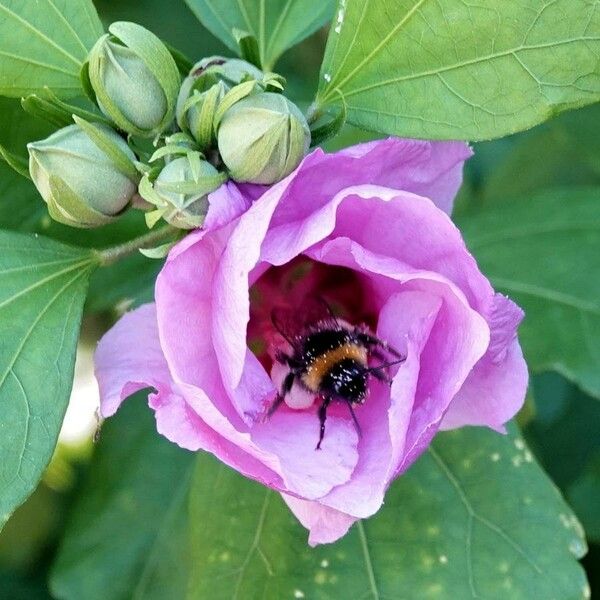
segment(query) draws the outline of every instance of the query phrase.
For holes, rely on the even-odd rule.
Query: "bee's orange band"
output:
[[[325,353],[315,359],[302,376],[302,381],[309,390],[315,393],[319,393],[321,381],[334,365],[345,359],[352,359],[366,367],[368,361],[368,357],[366,348],[355,344],[348,343]]]

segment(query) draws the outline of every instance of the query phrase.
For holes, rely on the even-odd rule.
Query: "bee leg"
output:
[[[398,358],[406,358],[399,352],[385,341],[378,338],[357,328],[354,332],[357,340],[358,341],[366,345],[370,348],[380,348],[388,352],[394,356]]]
[[[331,401],[331,396],[325,396],[321,405],[319,408],[318,413],[320,425],[320,431],[319,440],[317,445],[316,450],[320,449],[322,441],[324,437],[325,429],[325,425],[327,413],[327,409]]]
[[[284,365],[288,365],[289,361],[290,361],[291,357],[286,354],[285,352],[279,350],[276,352],[275,359],[276,361]]]
[[[355,428],[359,437],[360,438],[362,434],[361,428],[357,418],[356,416],[351,402],[345,399],[344,401],[347,405],[349,409]]]
[[[282,385],[281,390],[277,395],[273,403],[269,409],[267,413],[267,418],[271,416],[274,413],[284,400],[286,395],[291,391],[295,378],[295,372],[289,372],[286,376],[284,380]]]
[[[386,363],[386,357],[383,353],[378,347],[373,347],[375,348],[370,348],[369,351],[370,356],[374,358],[382,363]]]
[[[375,378],[384,383],[391,385],[392,379],[388,376],[386,372],[384,371],[385,367],[374,367],[369,371]]]

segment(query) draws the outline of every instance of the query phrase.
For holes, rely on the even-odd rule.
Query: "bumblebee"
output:
[[[404,362],[406,358],[382,340],[372,334],[366,326],[356,326],[336,317],[327,304],[321,303],[326,314],[316,315],[304,319],[304,324],[299,327],[290,326],[294,319],[284,312],[274,309],[271,316],[274,327],[283,337],[289,345],[289,352],[277,351],[275,360],[289,369],[268,414],[272,414],[281,404],[295,384],[322,401],[317,412],[320,425],[319,437],[316,449],[320,449],[324,437],[328,406],[333,402],[342,402],[348,407],[356,429],[360,436],[360,427],[354,411],[354,406],[363,404],[367,398],[369,377],[373,376],[379,380],[392,384],[387,370],[390,366]],[[370,366],[371,359],[378,360],[378,364]],[[390,361],[390,355],[395,359]]]

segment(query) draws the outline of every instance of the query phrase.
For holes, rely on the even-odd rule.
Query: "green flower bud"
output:
[[[208,194],[218,188],[226,179],[226,175],[217,171],[210,163],[202,159],[200,154],[196,152],[190,152],[185,156],[176,158],[166,164],[152,184],[149,175],[144,176],[140,184],[139,193],[147,201],[156,206],[156,210],[147,214],[147,223],[151,226],[161,217],[174,226],[183,229],[191,229],[199,227],[203,224],[208,208]]]
[[[181,129],[190,133],[203,149],[213,142],[213,120],[217,105],[230,88],[247,79],[254,79],[258,81],[263,80],[263,73],[253,65],[241,59],[228,59],[218,56],[213,56],[202,60],[195,65],[183,82],[178,97],[176,109],[177,122]]]
[[[92,139],[80,125],[71,125],[56,132],[44,140],[28,144],[30,173],[33,181],[47,205],[51,217],[55,220],[74,227],[89,228],[100,226],[112,221],[116,215],[123,211],[138,189],[133,174],[135,170],[133,163],[136,157],[122,138],[106,126],[92,125],[96,139]],[[126,172],[100,145],[107,147],[117,153],[122,161],[127,160],[131,169]],[[102,143],[98,143],[99,136]]]
[[[279,181],[292,172],[299,164],[308,151],[311,137],[309,127],[305,118],[297,106],[280,94],[266,92],[250,95],[236,103],[230,108],[226,110],[218,126],[218,147],[223,161],[227,167],[232,178],[237,181],[264,184],[271,184]]]
[[[101,111],[121,129],[131,134],[147,137],[152,137],[163,132],[172,124],[180,81],[179,71],[171,54],[161,41],[153,33],[134,23],[118,22],[111,25],[109,29],[110,33],[101,37],[92,49],[89,56],[89,78]]]

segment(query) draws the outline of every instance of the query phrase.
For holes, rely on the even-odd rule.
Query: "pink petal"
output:
[[[441,425],[441,429],[452,429],[467,425],[480,425],[489,427],[504,432],[503,425],[513,417],[523,405],[527,389],[528,379],[528,369],[518,342],[514,340],[507,349],[501,362],[495,362],[487,355],[479,361],[450,406]]]
[[[240,427],[243,421],[233,408],[223,388],[219,372],[219,364],[215,351],[211,334],[212,327],[213,291],[210,284],[227,240],[226,231],[206,232],[201,242],[190,246],[169,260],[157,278],[155,293],[157,304],[157,318],[161,345],[173,379],[179,384],[186,384],[195,386],[211,396],[218,410],[229,419],[234,426]]]
[[[244,194],[234,182],[228,181],[208,196],[209,204],[209,208],[203,226],[203,230],[213,230],[225,226],[243,214],[251,206],[251,199],[248,194]]]
[[[294,514],[305,528],[309,529],[309,537],[308,541],[309,545],[313,547],[320,544],[335,542],[346,534],[351,526],[358,519],[322,505],[317,502],[300,499],[286,494],[282,494],[283,499]]]
[[[219,366],[224,381],[227,387],[234,388],[238,386],[247,357],[246,334],[249,317],[249,274],[256,265],[260,256],[260,248],[279,198],[279,190],[284,188],[286,180],[274,186],[264,195],[240,218],[230,236],[214,274],[212,289],[215,305],[219,308],[212,313],[211,333],[215,351],[219,359]],[[241,415],[256,409],[256,406],[235,403]]]
[[[430,199],[441,209],[447,213],[451,213],[454,200],[462,182],[463,163],[473,155],[472,151],[468,145],[462,142],[432,141],[392,138],[352,146],[336,154],[362,159],[360,168],[364,168],[364,163],[368,162],[381,168],[380,173],[352,184],[365,183],[407,191]]]
[[[504,430],[503,425],[515,415],[523,404],[528,384],[528,370],[516,337],[518,325],[524,316],[523,311],[509,299],[500,294],[495,294],[489,319],[491,330],[490,344],[486,355],[479,361],[453,401],[444,417],[442,428],[450,429],[466,425],[484,425],[500,431]]]
[[[494,297],[489,321],[491,332],[491,337],[489,351],[490,359],[495,362],[501,362],[507,350],[516,338],[517,334],[517,329],[524,316],[523,310],[507,297],[497,293]]]
[[[347,482],[351,477],[358,459],[358,435],[349,418],[338,417],[330,408],[326,423],[326,432],[320,450],[315,450],[319,437],[319,422],[316,410],[308,411],[296,411],[283,407],[274,413],[268,421],[254,425],[251,432],[253,441],[261,448],[279,457],[281,462],[281,471],[287,490],[308,499],[315,499],[325,495],[334,487]]]
[[[137,391],[148,387],[161,388],[170,388],[171,378],[168,367],[163,355],[158,336],[155,304],[146,304],[133,311],[126,314],[101,338],[95,354],[95,373],[99,386],[101,402],[101,412],[104,417],[114,415],[123,400]]]

